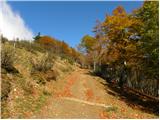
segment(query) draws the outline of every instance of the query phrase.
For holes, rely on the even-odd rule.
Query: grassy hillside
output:
[[[27,116],[33,115],[41,109],[45,103],[47,99],[47,98],[51,97],[54,93],[53,92],[54,88],[52,86],[58,79],[62,78],[67,74],[75,69],[76,65],[76,64],[71,63],[66,59],[62,59],[59,55],[55,55],[54,53],[50,54],[52,53],[47,52],[40,46],[33,44],[31,48],[29,42],[23,43],[25,42],[21,42],[14,44],[12,43],[14,42],[3,42],[2,45],[1,49],[2,49],[1,55],[2,57],[1,62],[2,60],[1,72],[2,82],[1,80],[2,88],[2,93],[1,97],[2,103],[2,118],[27,118]]]

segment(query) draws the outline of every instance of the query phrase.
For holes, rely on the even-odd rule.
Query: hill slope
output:
[[[49,61],[51,66],[51,69],[44,71],[38,71],[37,68],[33,67],[34,66],[44,67],[40,65],[44,64],[44,66],[48,64],[47,61],[45,62],[46,53],[40,52],[35,50],[33,51],[29,51],[24,48],[25,47],[16,47],[14,48],[13,44],[7,42],[2,44],[2,59],[4,59],[2,62],[6,64],[4,61],[8,59],[13,61],[13,65],[8,65],[9,67],[4,68],[2,64],[2,67],[1,71],[2,83],[1,81],[2,87],[2,97],[1,95],[2,103],[2,118],[25,118],[29,115],[34,114],[41,109],[41,108],[45,103],[48,98],[52,96],[52,92],[53,90],[52,86],[55,82],[57,80],[61,78],[66,74],[74,70],[76,66],[74,64],[72,65],[65,59],[62,60],[59,56],[53,56],[51,61]]]

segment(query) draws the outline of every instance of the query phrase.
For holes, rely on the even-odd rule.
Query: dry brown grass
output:
[[[51,70],[51,68],[52,68],[54,64],[53,57],[47,53],[45,54],[36,60],[35,59],[31,59],[32,68],[31,72],[40,71],[41,72],[45,72],[49,70]]]
[[[13,44],[3,43],[2,48],[3,61],[2,59],[3,67],[3,72],[2,70],[3,77],[2,84],[3,94],[1,97],[5,98],[3,103],[2,104],[2,118],[28,118],[34,115],[34,113],[39,111],[45,104],[46,100],[52,95],[53,87],[47,87],[52,84],[57,80],[59,76],[63,74],[67,74],[67,72],[63,72],[63,71],[60,66],[56,67],[54,66],[55,58],[56,57],[51,55],[53,54],[46,54],[42,52],[38,51],[33,51],[37,53],[36,54],[23,48],[17,47],[14,50]],[[15,68],[15,69],[19,71],[17,74],[13,74],[13,72],[9,72],[6,70],[7,66],[11,66]],[[68,67],[68,64],[64,63],[60,60],[61,61],[57,61],[63,64],[61,65],[66,68]],[[31,60],[32,57],[32,62]],[[43,89],[46,88],[48,89]]]
[[[14,54],[15,50],[12,46],[2,44],[2,45],[1,49],[2,47],[1,52],[1,68],[5,69],[6,71],[14,73],[18,73],[18,70],[15,69],[13,65],[15,61],[15,52]]]

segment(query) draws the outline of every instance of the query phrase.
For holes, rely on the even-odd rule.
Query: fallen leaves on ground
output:
[[[93,89],[88,88],[86,91],[86,98],[88,102],[90,100],[93,99],[94,95],[93,91],[91,90]]]

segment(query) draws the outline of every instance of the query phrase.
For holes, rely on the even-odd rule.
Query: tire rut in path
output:
[[[44,111],[43,109],[42,112],[38,118],[99,118],[99,114],[105,109],[107,109],[111,107],[111,106],[104,104],[104,100],[103,102],[105,91],[104,92],[101,87],[100,89],[97,85],[96,87],[97,83],[93,76],[88,75],[89,71],[88,70],[84,70],[80,69],[76,71],[75,71],[63,79],[56,82],[59,82],[59,84],[63,83],[63,86],[57,86],[57,90],[54,94],[51,100],[49,100],[49,106],[46,106]]]

